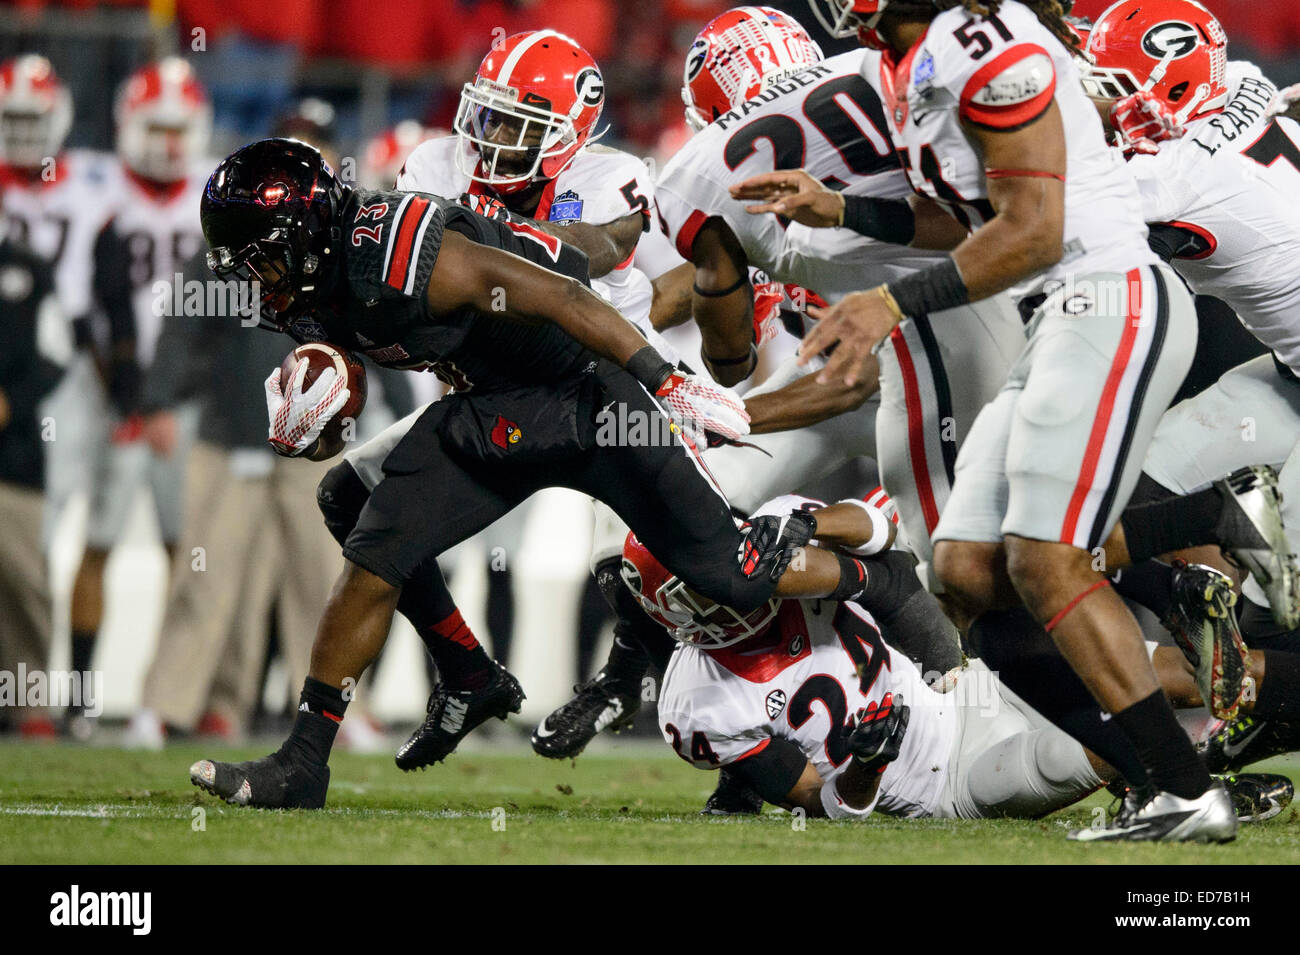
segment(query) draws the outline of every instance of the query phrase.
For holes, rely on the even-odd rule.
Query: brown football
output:
[[[364,408],[367,395],[367,383],[365,366],[357,356],[346,349],[327,343],[321,342],[300,345],[285,357],[281,365],[281,391],[287,391],[298,363],[305,358],[309,363],[303,386],[304,390],[310,387],[325,369],[333,367],[347,382],[350,393],[348,400],[326,425],[321,435],[320,450],[312,457],[319,459],[332,456],[342,451],[346,443],[343,430],[347,428],[349,437],[355,437],[355,421]]]

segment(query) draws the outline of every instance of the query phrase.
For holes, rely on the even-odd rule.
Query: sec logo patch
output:
[[[766,710],[770,720],[776,720],[783,711],[787,702],[786,694],[780,689],[775,689],[768,694],[765,700]]]

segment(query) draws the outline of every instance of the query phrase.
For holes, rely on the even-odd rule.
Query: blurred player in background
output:
[[[110,551],[123,532],[137,487],[145,483],[151,490],[161,540],[171,559],[181,529],[185,461],[195,422],[193,409],[146,418],[139,408],[142,377],[153,361],[163,313],[155,283],[165,283],[168,297],[181,267],[203,246],[198,201],[212,163],[205,157],[212,126],[209,97],[188,63],[178,58],[169,58],[136,70],[123,84],[116,97],[117,150],[123,171],[123,188],[110,222],[99,234],[94,249],[94,284],[99,303],[108,316],[106,397],[83,452],[93,468],[86,547],[73,587],[71,615],[73,670],[89,669],[104,610],[104,570]]]
[[[56,428],[47,446],[46,518],[45,541],[47,547],[55,524],[74,492],[86,486],[90,472],[84,446],[103,392],[109,364],[93,331],[96,308],[92,286],[95,244],[121,190],[120,171],[110,154],[63,147],[75,114],[71,96],[45,57],[29,53],[0,64],[0,206],[12,240],[22,243],[52,266],[61,313],[70,326],[77,353],[45,407]]]
[[[0,221],[0,416],[0,558],[0,672],[13,676],[24,665],[29,673],[46,671],[51,641],[52,607],[48,568],[41,546],[48,424],[39,410],[43,399],[55,386],[72,354],[70,337],[58,306],[53,272],[49,263],[12,237],[10,224]],[[26,737],[54,737],[56,727],[46,711],[19,705],[11,697],[0,709],[0,730],[16,728]]]

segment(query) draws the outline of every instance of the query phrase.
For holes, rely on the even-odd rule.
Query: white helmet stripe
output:
[[[783,72],[795,66],[781,32],[771,22],[769,14],[760,8],[746,7],[746,11],[757,20],[757,25],[773,49],[778,66]]]
[[[524,54],[534,45],[542,39],[561,36],[558,32],[550,29],[535,32],[532,36],[520,44],[510,53],[502,67],[500,75],[496,81],[505,86],[509,86],[511,74]]]

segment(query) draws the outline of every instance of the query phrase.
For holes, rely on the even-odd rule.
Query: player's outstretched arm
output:
[[[699,447],[707,430],[730,440],[748,433],[748,417],[739,398],[728,389],[716,387],[694,375],[683,374],[654,349],[635,326],[610,305],[577,280],[555,273],[507,252],[475,243],[456,233],[448,232],[445,236],[425,294],[434,315],[469,306],[488,318],[498,314],[505,320],[554,323],[591,351],[619,364],[664,403],[667,413]]]
[[[879,367],[872,356],[872,366],[859,382],[849,388],[839,381],[819,383],[814,376],[804,376],[777,390],[747,397],[745,402],[750,418],[751,434],[768,433],[804,428],[860,407],[877,389],[879,384]]]
[[[614,270],[633,254],[642,233],[645,217],[643,213],[637,211],[614,221],[599,225],[578,221],[566,225],[538,220],[533,224],[584,252],[589,259],[589,273],[592,278],[600,278]]]
[[[903,200],[850,195],[831,189],[803,170],[779,170],[755,176],[731,187],[731,196],[740,201],[752,201],[745,211],[752,215],[773,214],[815,228],[844,227],[876,240],[933,250],[951,250],[963,242],[969,232],[936,203],[916,195]]]
[[[576,340],[598,354],[624,367],[633,354],[648,346],[643,335],[614,308],[575,279],[548,270],[505,251],[478,244],[455,232],[446,232],[428,285],[427,298],[430,309],[437,315],[470,306],[487,316],[500,315],[503,319],[518,321],[547,321],[559,326]]]

